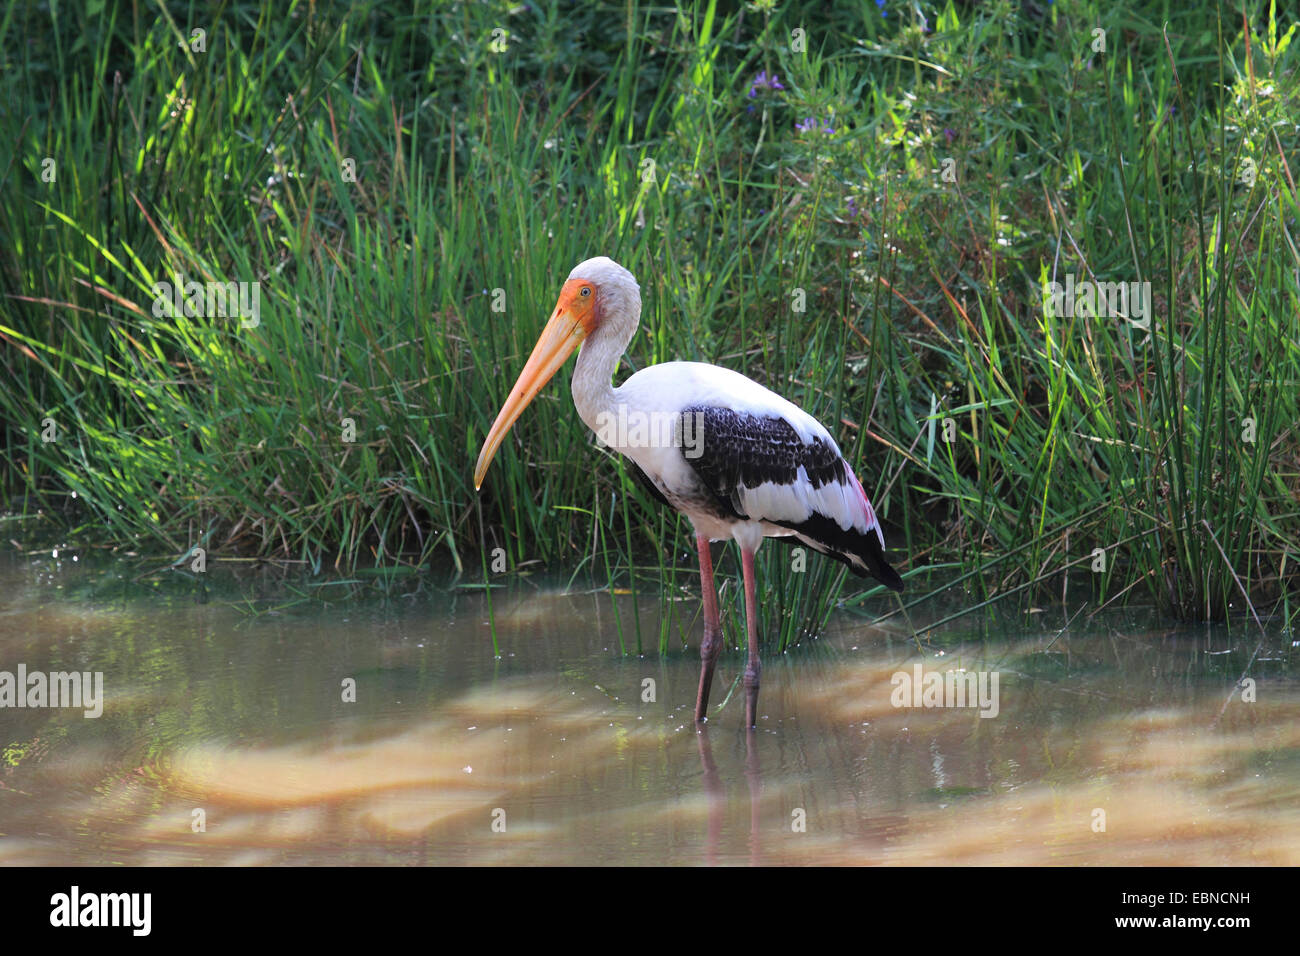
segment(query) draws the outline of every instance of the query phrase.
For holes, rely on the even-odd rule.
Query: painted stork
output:
[[[737,372],[705,363],[673,362],[647,367],[613,388],[612,377],[639,324],[641,301],[638,283],[628,270],[606,257],[594,257],[575,266],[563,286],[556,307],[485,440],[473,474],[476,490],[512,424],[575,350],[581,346],[572,382],[574,405],[586,425],[604,442],[631,462],[634,472],[653,496],[688,517],[694,527],[700,564],[705,630],[701,645],[701,673],[695,713],[697,723],[705,720],[715,664],[722,642],[709,542],[734,538],[741,550],[748,634],[748,661],[744,676],[747,727],[755,727],[760,674],[754,556],[764,537],[788,538],[844,563],[859,576],[871,576],[898,592],[903,581],[885,559],[883,535],[872,505],[828,430],[797,406]]]

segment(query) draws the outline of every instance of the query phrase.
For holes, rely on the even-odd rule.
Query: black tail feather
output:
[[[862,533],[854,529],[841,529],[834,520],[815,512],[808,520],[798,523],[774,522],[795,531],[797,535],[777,538],[791,544],[798,542],[808,545],[819,552],[844,563],[859,577],[873,577],[892,590],[901,593],[904,585],[901,578],[886,559],[879,538],[874,530]]]
[[[902,579],[896,571],[886,560],[878,538],[874,533],[868,533],[865,537],[864,546],[858,549],[856,553],[866,564],[871,575],[891,590],[902,593],[903,589]]]

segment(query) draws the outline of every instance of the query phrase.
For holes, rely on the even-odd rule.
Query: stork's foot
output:
[[[761,668],[761,662],[756,659],[751,660],[745,671],[743,680],[746,698],[746,726],[751,729],[756,728],[757,702],[760,684]]]
[[[722,646],[721,631],[713,632],[706,630],[700,649],[701,659],[701,673],[695,713],[695,721],[700,724],[706,719],[708,703],[715,665]]]

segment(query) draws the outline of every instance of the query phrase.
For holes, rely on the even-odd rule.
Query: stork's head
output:
[[[510,428],[525,408],[584,340],[617,339],[620,353],[639,321],[641,303],[638,285],[632,273],[608,257],[600,256],[585,260],[573,269],[562,288],[555,309],[486,438],[476,465],[474,479],[476,490],[480,487],[488,466]]]
[[[593,319],[586,331],[592,335],[611,327],[625,328],[629,321],[634,325],[639,321],[641,302],[638,283],[631,272],[608,257],[600,256],[583,261],[573,269],[562,289],[557,310],[564,306],[567,298],[571,299],[575,310],[588,309]],[[591,293],[585,293],[583,289],[590,289]]]

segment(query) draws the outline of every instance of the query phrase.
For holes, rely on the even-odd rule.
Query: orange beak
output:
[[[485,473],[509,430],[524,410],[595,327],[597,319],[595,304],[596,293],[592,283],[579,279],[571,279],[566,282],[553,312],[507,399],[486,437],[475,467],[474,482],[477,491],[481,487]]]

